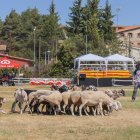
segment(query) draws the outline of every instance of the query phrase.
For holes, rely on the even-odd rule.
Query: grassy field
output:
[[[119,101],[122,103],[123,109],[119,111],[115,111],[109,116],[103,116],[105,117],[97,116],[96,117],[92,116],[87,117],[85,116],[82,117],[76,116],[75,117],[68,115],[49,116],[45,115],[38,115],[34,114],[32,115],[27,112],[21,116],[18,112],[14,114],[10,112],[11,105],[13,101],[13,96],[14,90],[18,87],[0,87],[0,96],[4,96],[8,101],[3,105],[3,109],[8,113],[6,114],[0,114],[0,140],[57,140],[139,140],[140,138],[140,95],[135,102],[131,102],[131,96],[133,87],[122,87],[126,92],[126,97],[119,98]],[[32,86],[30,87],[26,86],[23,88],[32,89],[48,89],[42,86],[38,87]],[[117,87],[110,89],[118,89]],[[18,108],[15,109],[19,112]],[[106,88],[100,88],[102,90]],[[139,93],[140,91],[138,91],[138,95]]]

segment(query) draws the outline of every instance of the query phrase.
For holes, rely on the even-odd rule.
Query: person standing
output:
[[[140,63],[139,61],[136,65],[136,68],[133,74],[133,77],[132,82],[134,86],[134,88],[132,96],[132,101],[135,101],[137,94],[138,89],[140,86]]]

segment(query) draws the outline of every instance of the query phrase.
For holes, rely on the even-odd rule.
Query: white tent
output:
[[[111,55],[107,57],[105,57],[106,63],[108,67],[110,61],[111,62],[123,62],[124,66],[127,67],[127,64],[128,62],[131,63],[130,66],[131,64],[134,69],[134,60],[131,58],[123,56],[119,54],[113,54],[115,55]],[[114,65],[115,65],[115,64],[114,63]]]
[[[131,58],[127,57],[117,54],[113,54],[115,55],[111,55],[107,57],[105,57],[106,61],[117,61],[128,62],[132,62],[133,64],[134,60]]]
[[[97,55],[91,54],[86,54],[88,55],[83,55],[79,57],[74,59],[74,69],[75,67],[79,68],[81,61],[87,62],[88,61],[93,61],[98,62],[96,61],[100,62],[104,62],[105,64],[105,59],[102,57]]]

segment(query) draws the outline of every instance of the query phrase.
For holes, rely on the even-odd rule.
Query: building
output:
[[[4,57],[6,57],[11,60],[16,61],[14,62],[20,64],[20,67],[28,68],[32,68],[33,66],[33,62],[35,61],[32,60],[19,57],[12,56],[4,54],[0,54],[0,59]]]
[[[19,57],[11,56],[6,54],[6,47],[7,49],[6,45],[4,45],[0,44],[0,59],[4,57],[6,57],[10,60],[12,60],[21,65],[20,66],[20,67],[29,68],[31,69],[33,66],[34,61],[32,60]]]
[[[0,45],[0,54],[5,54],[6,50],[6,45]]]
[[[130,57],[134,58],[135,61],[140,61],[140,25],[136,26],[115,26],[117,35],[122,44],[122,45],[126,50],[125,55]]]

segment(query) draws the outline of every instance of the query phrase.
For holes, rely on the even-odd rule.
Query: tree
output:
[[[57,54],[57,49],[58,43],[60,32],[60,27],[58,21],[59,23],[59,18],[58,14],[55,9],[55,5],[53,1],[53,0],[52,1],[52,2],[49,9],[49,14],[44,16],[43,19],[42,25],[41,36],[44,38],[42,39],[47,41],[47,43],[46,47],[43,48],[46,50],[50,50],[53,58],[55,57],[56,59],[57,57],[56,58]]]
[[[21,47],[20,51],[22,52],[23,56],[25,56],[31,59],[33,59],[33,53],[34,51],[33,52],[34,47],[33,49],[34,44],[33,40],[34,34],[34,29],[36,26],[36,44],[38,43],[38,39],[40,35],[39,34],[40,29],[39,27],[40,23],[40,19],[41,17],[39,13],[38,14],[38,9],[36,8],[30,9],[32,8],[28,8],[28,9],[22,12],[21,15],[21,22],[22,24],[21,29],[19,37],[23,39],[19,42],[22,44]],[[36,52],[38,52],[38,50],[36,47]]]
[[[49,9],[50,14],[55,15],[56,14],[55,11],[55,5],[53,0],[52,1],[52,2]]]
[[[51,78],[52,77],[56,76],[54,77],[68,77],[66,78],[70,77],[70,76],[71,71],[69,70],[73,68],[73,59],[74,59],[72,54],[69,48],[66,47],[62,45],[58,53],[58,59],[59,61],[55,64],[53,65],[50,73]]]
[[[1,34],[3,26],[3,22],[0,18],[0,34]]]
[[[82,22],[82,9],[81,4],[82,0],[75,0],[74,4],[73,2],[73,6],[71,9],[70,7],[71,13],[69,14],[70,20],[71,21],[67,22],[68,26],[68,30],[72,35],[75,34],[80,34],[82,29],[81,30]]]
[[[102,14],[101,21],[101,29],[104,36],[104,37],[105,42],[112,41],[115,37],[116,39],[115,29],[114,31],[113,25],[113,21],[112,20],[113,16],[111,12],[111,5],[109,5],[108,0],[106,2],[106,4]]]
[[[11,54],[14,49],[14,47],[16,44],[16,40],[18,36],[19,31],[21,23],[20,21],[20,17],[16,12],[16,11],[12,9],[9,15],[7,16],[6,17],[6,18],[3,24],[1,35],[2,35],[1,38],[7,46],[7,50],[8,49]]]
[[[90,15],[89,13],[90,17],[91,17],[96,14],[97,15],[98,14],[98,10],[99,0],[88,0],[87,2],[87,6],[89,10]]]
[[[106,0],[106,4],[104,9],[101,12],[101,16],[99,21],[100,25],[100,33],[102,34],[104,41],[106,45],[107,50],[108,48],[108,53],[119,53],[117,52],[122,51],[121,46],[120,48],[120,43],[117,38],[117,36],[115,32],[115,28],[113,27],[113,23],[112,19],[114,16],[112,15],[111,8],[111,4],[110,6],[108,0]]]
[[[90,53],[91,52],[97,53],[98,48],[99,49],[103,49],[102,48],[104,45],[104,43],[102,39],[103,39],[102,36],[100,36],[98,25],[99,21],[98,12],[98,8],[99,0],[88,0],[87,4],[85,8],[87,13],[86,14],[89,19],[87,19],[87,22],[86,20],[88,26],[87,26],[88,42],[92,44],[89,46],[92,46],[88,49]]]

